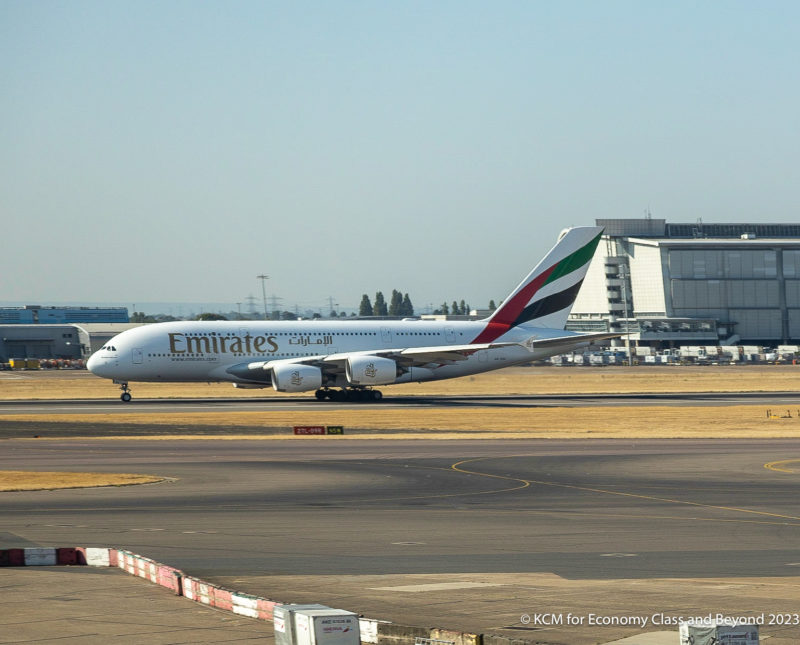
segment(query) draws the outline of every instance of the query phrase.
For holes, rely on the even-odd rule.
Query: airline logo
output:
[[[224,354],[228,353],[235,354],[246,354],[259,353],[264,354],[273,353],[278,350],[278,344],[275,336],[251,336],[248,332],[244,337],[230,334],[200,334],[168,333],[170,353],[178,355],[183,354]]]
[[[243,336],[229,333],[228,334],[168,333],[170,353],[175,355],[192,354],[273,354],[279,350],[277,337],[273,335],[259,335],[253,336],[247,333]],[[314,346],[329,346],[333,344],[333,336],[329,334],[319,336],[304,334],[298,334],[287,338],[287,344],[305,347]]]

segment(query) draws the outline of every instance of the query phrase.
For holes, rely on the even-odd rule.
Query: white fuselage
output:
[[[564,330],[568,315],[600,239],[601,227],[576,227],[563,231],[550,251],[485,321],[370,320],[254,321],[210,321],[157,323],[122,332],[89,358],[87,366],[96,375],[120,382],[123,402],[132,400],[127,386],[130,381],[228,381],[242,387],[272,387],[279,392],[315,392],[316,399],[380,400],[382,394],[373,386],[444,379],[480,373],[571,351],[592,341],[618,335],[612,333],[578,334]]]
[[[226,381],[245,384],[265,383],[263,378],[252,378],[253,370],[235,370],[236,366],[272,361],[298,361],[344,353],[373,352],[397,348],[438,347],[469,344],[486,328],[486,321],[341,321],[316,320],[312,321],[235,321],[175,322],[151,324],[125,331],[114,338],[90,358],[89,369],[96,375],[118,381]],[[554,351],[535,352],[519,344],[491,350],[480,350],[460,361],[433,366],[396,382],[444,379],[484,372],[549,356]],[[515,327],[496,339],[505,342],[523,342],[533,334],[540,338],[565,337],[565,330]]]

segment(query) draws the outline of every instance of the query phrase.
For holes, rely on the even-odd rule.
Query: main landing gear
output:
[[[129,390],[128,383],[126,382],[118,382],[122,391],[122,393],[120,396],[121,401],[128,403],[132,400],[132,396]]]
[[[356,388],[336,390],[327,388],[322,388],[315,391],[315,396],[319,401],[323,401],[327,399],[338,402],[377,402],[381,400],[383,396],[379,390],[365,389],[356,389]]]

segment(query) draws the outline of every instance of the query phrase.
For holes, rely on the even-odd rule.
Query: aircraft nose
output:
[[[95,370],[97,368],[99,361],[96,353],[90,356],[86,364],[87,369],[92,373],[96,373]]]
[[[107,361],[100,358],[97,352],[90,356],[86,364],[87,369],[92,373],[98,376],[106,376],[104,367],[107,367]]]

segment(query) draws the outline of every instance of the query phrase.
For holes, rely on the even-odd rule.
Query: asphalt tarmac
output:
[[[266,397],[262,399],[211,398],[136,399],[128,403],[110,399],[42,400],[0,401],[0,416],[15,414],[101,414],[160,413],[171,415],[192,412],[293,411],[431,408],[455,408],[459,409],[490,408],[587,407],[676,406],[721,406],[750,404],[754,405],[795,406],[800,402],[797,392],[781,392],[597,394],[462,396],[388,396],[380,402],[321,402],[309,396],[287,397]]]
[[[148,486],[9,493],[0,497],[0,548],[35,546],[117,546],[244,591],[289,601],[317,598],[337,606],[400,622],[521,635],[520,616],[535,607],[563,611],[619,611],[639,605],[637,611],[797,611],[800,592],[796,578],[800,565],[800,440],[496,441],[367,440],[317,441],[311,436],[307,441],[205,441],[3,440],[0,469],[57,470],[150,473],[170,478],[170,482]],[[629,627],[597,631],[566,627],[535,632],[541,642],[591,643],[639,633]],[[479,596],[466,598],[435,583],[486,583]],[[378,589],[422,585],[427,602],[405,603],[406,594]],[[781,627],[773,632],[774,643],[800,641],[798,627]]]

